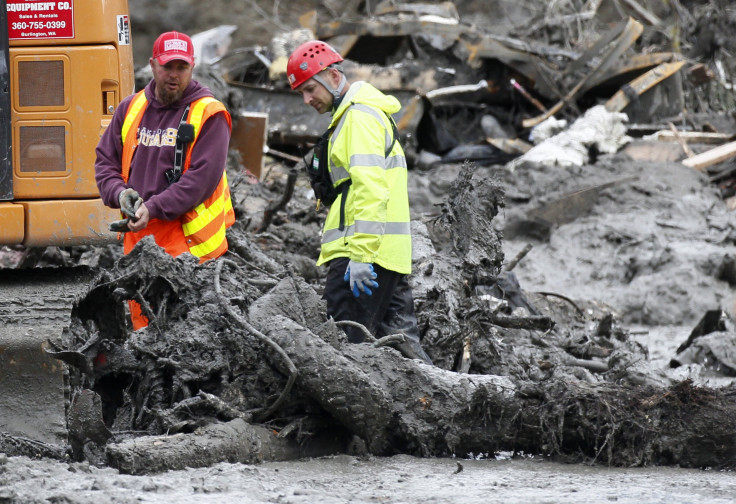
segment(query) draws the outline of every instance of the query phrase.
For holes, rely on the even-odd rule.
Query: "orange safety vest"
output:
[[[201,262],[222,256],[228,249],[225,231],[235,222],[235,217],[225,170],[223,169],[222,178],[213,193],[202,203],[187,212],[180,218],[183,235],[190,253],[199,258]],[[123,124],[121,137],[123,142],[122,163],[122,177],[126,185],[129,177],[131,161],[138,144],[138,128],[148,103],[144,91],[140,91],[129,104]],[[223,113],[232,129],[231,117],[222,103],[212,97],[204,97],[191,103],[190,109],[186,121],[194,126],[194,139],[187,148],[182,169],[182,174],[190,167],[192,147],[196,144],[201,127],[209,118],[218,113]]]

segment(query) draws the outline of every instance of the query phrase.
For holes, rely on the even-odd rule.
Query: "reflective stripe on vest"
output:
[[[121,131],[121,139],[123,143],[122,162],[122,177],[125,183],[128,182],[130,166],[134,152],[138,145],[138,136],[137,132],[145,110],[148,104],[144,91],[139,91],[128,106]]]
[[[227,251],[226,229],[234,223],[235,218],[224,166],[223,174],[217,187],[206,200],[193,209],[185,213],[181,218],[182,229],[191,253],[203,262],[209,259],[219,257]],[[147,104],[144,92],[140,91],[131,102],[125,117],[122,130],[123,148],[122,172],[123,180],[127,183],[133,154],[138,143],[137,131]],[[231,117],[222,103],[210,96],[192,102],[187,120],[194,128],[194,139],[187,148],[182,173],[187,171],[191,162],[191,153],[203,125],[214,114],[223,113],[231,129]]]

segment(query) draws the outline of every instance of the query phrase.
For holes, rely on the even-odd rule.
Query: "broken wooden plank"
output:
[[[409,3],[398,3],[391,1],[384,1],[377,5],[375,9],[374,15],[395,14],[404,13],[413,14],[417,16],[435,16],[458,20],[460,19],[456,6],[451,2],[447,1],[436,4],[424,3],[419,3],[415,4]]]
[[[487,137],[486,140],[489,144],[508,154],[523,154],[529,151],[533,146],[529,143],[517,138],[516,139],[502,138],[493,138]]]
[[[636,54],[626,58],[610,69],[591,78],[587,85],[582,88],[581,92],[586,92],[600,85],[616,85],[616,82],[622,83],[630,81],[634,77],[643,73],[661,64],[679,60],[679,56],[671,52],[663,52],[659,53]]]
[[[733,141],[714,148],[689,158],[683,161],[684,165],[695,169],[699,171],[704,172],[707,167],[714,165],[731,158],[736,157],[736,141]]]
[[[633,160],[641,161],[664,162],[674,162],[682,159],[682,150],[677,144],[673,143],[648,140],[636,140],[628,143],[624,148],[623,151],[627,156]]]
[[[512,78],[510,79],[510,83],[515,89],[521,93],[524,98],[525,98],[537,108],[540,112],[544,113],[548,112],[547,111],[546,107],[529,93],[522,85]]]
[[[343,36],[336,39],[330,41],[333,48],[340,54],[348,54],[355,46],[358,42],[361,36],[354,35],[352,36]]]
[[[674,136],[676,141],[681,147],[683,151],[688,158],[693,156],[694,152],[690,148],[681,136],[675,125],[671,122],[667,125],[669,125],[671,132]]]
[[[305,27],[314,27],[316,37],[323,41],[340,36],[362,36],[385,37],[410,36],[422,33],[445,37],[459,42],[469,50],[469,62],[479,58],[495,58],[503,61],[521,63],[539,63],[538,56],[556,56],[568,58],[577,58],[579,53],[533,42],[495,35],[478,30],[475,26],[461,23],[451,19],[445,19],[435,16],[403,18],[386,16],[349,21],[333,20],[321,24],[313,14],[304,18]],[[517,70],[516,65],[511,65]]]
[[[424,114],[425,106],[423,99],[420,96],[416,95],[406,102],[402,102],[401,116],[394,115],[397,127],[399,131],[404,133],[409,132],[416,132],[420,122]]]
[[[268,114],[259,112],[241,112],[234,122],[230,145],[240,152],[242,165],[260,180],[262,176],[263,160],[263,155],[267,144],[268,124]]]
[[[552,107],[546,113],[536,117],[523,120],[522,124],[524,128],[530,128],[539,124],[561,110],[563,107],[574,99],[593,76],[597,75],[605,71],[612,66],[615,62],[639,37],[643,30],[643,25],[630,17],[622,33],[617,39],[613,46],[600,61],[596,68],[585,76],[573,89],[569,91],[565,97]]]
[[[593,45],[585,51],[580,57],[575,60],[564,70],[563,75],[571,75],[582,68],[596,57],[597,57],[602,50],[622,34],[628,22],[625,19],[614,25],[612,28],[603,33]]]
[[[645,8],[638,2],[634,0],[620,0],[624,5],[632,10],[636,15],[640,19],[652,26],[659,26],[663,23],[656,15]]]
[[[692,143],[718,145],[728,142],[734,138],[733,134],[696,131],[678,131],[677,137],[688,143]],[[677,139],[674,133],[668,130],[661,130],[647,137],[647,139],[651,139],[663,142],[667,142],[676,141]]]
[[[474,93],[478,91],[490,91],[491,89],[489,82],[485,80],[482,80],[475,84],[456,85],[432,90],[425,93],[425,97],[431,101],[432,100],[439,97],[445,97],[449,95],[454,95],[466,93]]]
[[[685,61],[675,61],[677,62],[664,63],[656,67],[633,80],[618,91],[606,102],[605,106],[608,111],[613,112],[620,112],[630,104],[632,100],[637,98],[650,89],[675,73],[685,64]]]
[[[330,39],[341,35],[385,37],[406,36],[418,33],[431,33],[456,39],[462,34],[468,31],[468,27],[453,23],[438,22],[434,19],[411,18],[399,20],[382,17],[381,19],[373,18],[351,21],[334,20],[326,23],[318,23],[317,30],[315,34],[319,39]]]
[[[385,15],[367,19],[352,21],[332,20],[328,22],[319,22],[315,15],[304,17],[303,25],[313,30],[319,40],[330,40],[345,36],[360,37],[366,36],[377,37],[409,37],[422,33],[430,34],[452,40],[463,46],[469,65],[479,65],[482,59],[495,59],[511,67],[518,73],[540,86],[544,81],[542,72],[545,68],[543,59],[553,57],[563,59],[574,59],[580,56],[577,52],[537,43],[499,36],[481,31],[472,25],[460,23],[453,19],[436,16],[415,16],[404,19],[397,16]],[[546,97],[558,96],[546,88],[537,90]],[[350,53],[342,53],[346,59],[350,59]],[[547,73],[553,72],[547,68]]]

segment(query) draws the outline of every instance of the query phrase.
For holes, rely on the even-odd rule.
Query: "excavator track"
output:
[[[67,444],[66,413],[69,401],[65,367],[62,362],[47,355],[48,341],[59,341],[65,328],[70,325],[72,308],[75,298],[87,288],[95,274],[88,267],[0,270],[0,451],[25,453],[24,447],[34,444],[64,449]]]

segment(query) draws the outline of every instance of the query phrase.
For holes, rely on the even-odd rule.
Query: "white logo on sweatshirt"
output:
[[[138,132],[139,138],[139,144],[148,147],[156,147],[175,146],[176,142],[177,130],[176,128],[168,128],[164,130],[160,129],[156,131],[149,130],[144,127],[140,127]]]

